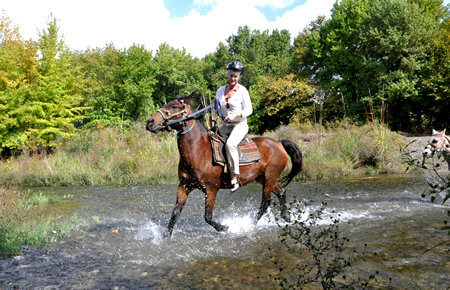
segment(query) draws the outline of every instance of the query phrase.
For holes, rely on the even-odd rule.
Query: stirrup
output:
[[[235,192],[238,188],[239,190],[240,185],[239,187],[239,182],[237,180],[233,183],[232,181],[232,187],[230,191],[233,192]]]

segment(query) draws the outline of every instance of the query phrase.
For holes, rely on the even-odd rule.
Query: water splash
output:
[[[164,229],[161,225],[155,224],[153,221],[149,220],[143,225],[138,228],[138,231],[135,237],[136,240],[150,240],[155,244],[159,244],[162,242]]]

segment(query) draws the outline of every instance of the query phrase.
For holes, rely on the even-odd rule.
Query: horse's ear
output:
[[[193,97],[193,93],[191,93],[191,94],[184,97],[184,99],[187,104],[191,104],[192,102]]]
[[[446,129],[444,129],[442,133],[444,135],[446,135]]]
[[[433,129],[432,131],[432,135],[440,134],[439,133],[437,130]]]

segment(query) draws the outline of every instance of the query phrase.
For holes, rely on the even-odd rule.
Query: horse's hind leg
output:
[[[206,222],[210,225],[214,227],[219,232],[228,230],[228,227],[217,222],[213,221],[212,216],[213,211],[218,190],[219,189],[207,189],[203,192],[205,192],[205,213],[204,217]]]
[[[270,206],[271,198],[271,191],[272,190],[268,189],[267,185],[264,185],[263,191],[262,200],[259,211],[255,217],[254,221],[255,225],[259,220],[266,212],[269,206]]]
[[[280,204],[280,212],[281,216],[286,222],[290,222],[290,218],[287,211],[286,200],[286,191],[285,189],[280,187],[277,184],[277,190],[274,191],[275,195],[278,197]]]
[[[188,195],[190,191],[188,192],[185,185],[181,184],[178,187],[176,204],[172,212],[172,215],[169,222],[168,227],[165,233],[164,232],[164,237],[169,238],[172,234],[173,228],[179,217],[186,202]]]
[[[261,217],[265,214],[267,210],[270,205],[271,201],[270,197],[272,192],[278,197],[280,204],[281,212],[281,216],[285,221],[289,222],[290,220],[288,213],[287,215],[286,197],[286,193],[285,189],[283,189],[277,184],[274,185],[276,186],[271,187],[266,184],[264,187],[262,200],[259,211],[256,216],[254,222],[257,223]]]

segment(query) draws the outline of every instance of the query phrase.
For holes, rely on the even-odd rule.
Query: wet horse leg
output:
[[[270,205],[271,201],[271,191],[269,187],[265,184],[263,189],[262,200],[259,211],[258,212],[254,219],[254,224],[256,224],[262,216],[266,213],[267,209]]]
[[[164,232],[164,237],[169,238],[172,234],[173,228],[178,219],[180,214],[181,214],[183,207],[187,199],[189,193],[187,190],[185,185],[181,184],[178,187],[176,204],[172,212],[172,215],[169,222],[168,227],[165,233]]]
[[[290,222],[290,218],[288,214],[287,215],[286,196],[286,191],[283,187],[282,189],[277,183],[277,188],[274,192],[278,199],[280,203],[280,212],[281,216],[286,222]]]
[[[228,230],[228,227],[217,222],[213,221],[212,216],[213,211],[218,190],[219,189],[207,189],[203,192],[205,192],[205,213],[204,217],[206,222],[210,225],[214,227],[219,232]]]
[[[266,212],[271,203],[271,198],[270,200],[271,193],[274,193],[277,197],[279,199],[281,211],[281,216],[285,221],[289,222],[290,218],[287,213],[286,198],[286,190],[282,188],[281,188],[276,182],[274,186],[270,186],[267,184],[264,185],[262,200],[259,211],[254,220],[255,225],[259,220]]]

